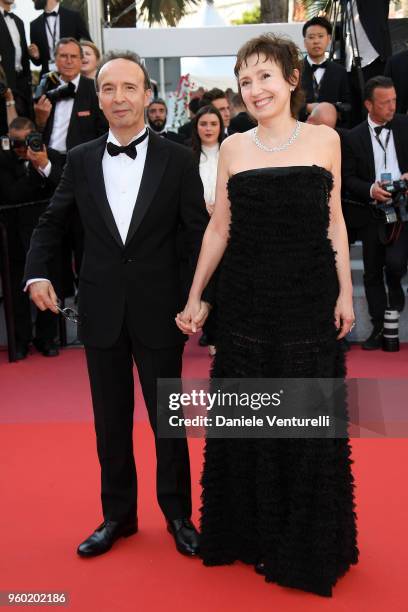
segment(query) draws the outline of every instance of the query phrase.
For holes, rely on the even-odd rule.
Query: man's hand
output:
[[[39,59],[40,57],[40,53],[37,45],[33,43],[28,46],[28,52],[31,58],[35,59]]]
[[[41,169],[42,170],[49,164],[49,160],[46,148],[44,144],[42,151],[38,152],[34,151],[28,147],[26,156],[28,161],[29,160],[37,171]]]
[[[192,335],[202,328],[207,318],[211,308],[210,304],[201,300],[193,301],[189,300],[183,312],[177,314],[176,323],[180,330],[187,335]]]
[[[49,281],[37,281],[30,284],[28,288],[29,294],[31,299],[38,308],[42,311],[49,309],[56,314],[59,312],[57,307],[58,299],[56,294],[52,285]]]
[[[404,180],[408,181],[408,172],[407,172],[403,174],[402,174],[400,178],[403,180]]]
[[[34,109],[36,121],[36,123],[40,128],[44,128],[51,113],[52,108],[52,104],[44,94],[39,99],[34,105]]]
[[[371,190],[370,194],[373,199],[380,202],[385,202],[391,199],[391,197],[389,193],[384,189],[383,188],[379,182],[375,182],[372,187]]]

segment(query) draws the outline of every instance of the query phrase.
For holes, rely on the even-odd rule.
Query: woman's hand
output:
[[[195,333],[202,328],[209,314],[211,307],[209,303],[199,300],[189,300],[187,304],[182,312],[177,314],[175,319],[177,325],[182,332],[188,335]]]
[[[344,338],[350,331],[354,326],[355,318],[354,314],[353,307],[352,295],[345,295],[340,293],[337,300],[334,314],[335,320],[336,329],[341,331],[336,338],[339,339]]]

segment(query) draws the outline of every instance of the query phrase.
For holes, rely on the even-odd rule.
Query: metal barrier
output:
[[[49,199],[9,205],[0,205],[0,274],[2,281],[5,316],[7,339],[8,354],[9,362],[16,362],[15,324],[14,320],[11,281],[10,264],[7,229],[5,223],[1,221],[2,214],[7,212],[35,206],[46,205],[49,203]],[[66,346],[66,329],[64,317],[59,317],[59,328],[60,342],[61,346]]]

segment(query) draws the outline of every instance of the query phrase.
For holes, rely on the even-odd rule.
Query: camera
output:
[[[13,139],[6,136],[1,137],[1,147],[3,151],[9,151],[18,148],[26,147],[31,149],[34,152],[38,152],[42,151],[43,147],[43,142],[42,135],[37,132],[32,132],[23,140]]]
[[[383,203],[375,204],[376,210],[380,211],[384,224],[390,224],[399,221],[404,222],[408,221],[408,213],[407,209],[408,201],[407,193],[408,187],[408,181],[404,179],[399,179],[382,184],[384,190],[390,194],[390,201]]]
[[[66,98],[73,97],[75,93],[75,87],[73,83],[69,82],[65,83],[61,83],[56,72],[50,72],[43,75],[40,82],[35,91],[34,98],[35,103],[44,95],[53,103]]]

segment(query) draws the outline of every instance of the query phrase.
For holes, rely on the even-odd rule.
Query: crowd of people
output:
[[[0,128],[2,146],[0,152],[0,203],[4,206],[38,200],[41,204],[8,210],[2,217],[8,228],[17,359],[27,357],[31,341],[44,356],[58,356],[56,317],[49,313],[37,313],[34,338],[31,321],[32,313],[27,294],[21,291],[21,278],[32,232],[47,200],[52,196],[61,178],[68,151],[77,145],[94,139],[107,131],[107,122],[99,107],[94,80],[101,55],[78,12],[60,7],[58,0],[35,0],[35,7],[44,11],[30,26],[31,44],[27,44],[21,20],[10,11],[11,0],[0,0],[0,29],[4,30],[0,45]],[[369,313],[373,324],[372,333],[363,343],[363,349],[371,350],[383,347],[383,326],[385,310],[401,313],[406,303],[401,281],[407,270],[408,250],[408,224],[399,218],[403,208],[392,207],[393,191],[401,195],[395,182],[408,179],[408,96],[406,74],[408,66],[408,50],[387,58],[377,55],[374,63],[382,72],[373,76],[373,66],[367,66],[363,105],[356,98],[353,80],[342,65],[326,57],[332,34],[332,25],[323,16],[309,20],[303,27],[304,45],[307,52],[302,62],[301,82],[304,98],[298,114],[300,120],[316,125],[324,124],[337,130],[342,142],[342,184],[343,208],[350,244],[360,239],[363,247],[364,283]],[[161,98],[152,98],[146,109],[146,123],[156,134],[192,149],[204,187],[205,204],[209,218],[213,212],[219,150],[222,141],[235,133],[255,129],[256,121],[248,112],[239,93],[214,88],[194,94],[189,104],[190,119],[178,129],[169,129],[167,103]],[[74,215],[67,228],[64,244],[53,266],[54,282],[62,299],[75,294],[83,252],[83,232],[79,218]],[[200,343],[215,354],[215,308],[205,327]],[[30,60],[40,68],[39,82],[34,89],[31,81]],[[384,223],[395,217],[386,217],[389,211],[397,213],[396,223]],[[347,350],[350,344],[345,339],[342,346]]]
[[[56,0],[34,0],[45,12],[31,24],[31,44],[27,47],[19,20],[10,13],[10,0],[0,0],[2,27],[7,27],[8,53],[3,99],[5,128],[0,155],[0,203],[6,207],[19,360],[27,356],[33,332],[28,294],[38,309],[33,343],[45,357],[57,356],[55,317],[61,310],[57,299],[71,294],[78,278],[78,314],[90,381],[101,476],[101,497],[104,520],[76,549],[85,558],[107,553],[118,539],[138,532],[136,467],[133,454],[134,362],[137,369],[156,444],[158,502],[178,551],[187,556],[201,555],[205,565],[232,564],[236,559],[250,564],[268,581],[330,597],[337,580],[358,562],[356,518],[348,434],[311,439],[206,438],[202,482],[201,535],[193,525],[189,458],[186,438],[159,436],[157,378],[181,378],[184,339],[202,328],[213,357],[213,379],[344,379],[345,370],[344,340],[354,325],[349,247],[356,239],[362,240],[366,297],[374,329],[362,346],[370,351],[382,347],[384,316],[404,309],[405,296],[400,282],[407,270],[408,242],[405,205],[408,175],[408,124],[405,83],[398,82],[403,54],[388,61],[373,49],[360,106],[353,99],[353,84],[344,68],[325,56],[333,32],[326,18],[317,17],[304,24],[305,59],[292,40],[268,33],[250,40],[239,49],[235,69],[238,91],[205,90],[189,102],[190,120],[176,131],[168,129],[166,102],[152,96],[151,82],[143,61],[131,51],[111,52],[101,59],[77,13],[60,8]],[[23,65],[29,57],[41,67],[41,78],[32,98],[30,78]],[[38,222],[40,210],[18,204],[52,199]],[[337,416],[347,426],[347,407],[342,395]],[[184,309],[181,278],[185,272]]]

